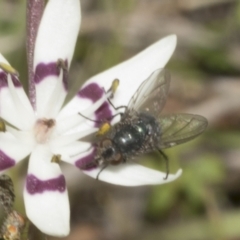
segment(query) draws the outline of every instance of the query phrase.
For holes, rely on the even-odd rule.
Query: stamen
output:
[[[85,152],[91,147],[91,144],[88,142],[78,141],[76,141],[66,146],[53,148],[53,147],[50,142],[50,148],[51,148],[53,153],[55,153],[55,155],[61,155],[61,159],[64,161],[68,160],[71,156],[74,156],[80,153]]]
[[[29,111],[27,110],[22,102],[19,97],[15,87],[14,86],[12,81],[11,76],[9,73],[7,77],[9,90],[10,93],[15,106],[15,111],[17,111],[19,116],[19,119],[24,128],[28,128],[31,123],[35,118],[33,111]],[[24,121],[27,119],[29,121]]]
[[[87,109],[81,112],[82,115],[90,118],[99,107],[101,107],[102,104],[106,101],[108,101],[108,99],[112,94],[112,92],[109,92],[107,93],[97,101],[93,104]],[[82,118],[86,119],[83,117],[82,117]]]
[[[68,116],[65,118],[61,120],[57,121],[57,125],[58,133],[61,134],[62,134],[75,127],[79,125],[81,122],[86,121],[86,118],[83,117],[78,114],[73,114],[75,115]],[[87,109],[81,112],[81,114],[87,117],[92,118],[95,111],[106,101],[109,96],[110,98],[111,92],[108,93],[103,95],[99,100],[94,103]]]
[[[53,158],[52,156],[51,162],[56,163],[60,163],[61,161],[61,155],[57,154],[58,155],[53,155]]]
[[[60,68],[60,73],[58,78],[56,84],[55,88],[51,94],[50,98],[49,96],[48,104],[46,104],[47,107],[45,111],[44,110],[45,114],[43,115],[50,117],[55,117],[61,108],[64,101],[66,95],[66,91],[64,90],[63,83],[63,70],[64,69]]]
[[[111,92],[111,96],[110,94],[109,98],[113,98],[116,91],[120,83],[119,79],[114,79],[110,88],[107,92],[107,93],[110,92]]]
[[[97,128],[89,128],[91,129],[84,131],[80,131],[82,132],[72,134],[59,136],[51,140],[51,146],[54,147],[52,148],[65,146],[72,143],[73,142],[78,140],[95,132],[99,129]]]
[[[3,120],[0,119],[0,132],[6,132],[6,126]]]
[[[103,106],[108,102],[109,102],[109,97],[113,96],[113,92],[107,92],[109,93],[105,93],[106,100],[101,104],[102,105],[97,106],[93,104],[94,108],[92,106],[91,108],[81,112],[82,113],[78,113],[80,116],[86,120],[88,120],[96,123],[100,123],[103,121],[101,120],[95,120],[95,116],[93,117],[92,115],[97,112],[98,109]]]
[[[19,74],[13,67],[8,64],[0,62],[0,69],[1,69],[6,73],[13,74],[14,75],[19,76]]]
[[[64,71],[68,71],[67,65],[63,59],[58,59],[57,64],[58,67],[63,69]]]
[[[20,131],[14,128],[7,125],[6,124],[6,128],[7,132],[11,133],[14,137],[23,143],[29,145],[30,143],[30,145],[34,144],[34,139],[33,135],[31,131]]]

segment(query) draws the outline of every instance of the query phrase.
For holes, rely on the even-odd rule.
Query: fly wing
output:
[[[132,112],[133,111],[141,111],[148,112],[152,115],[156,117],[158,117],[162,109],[165,104],[169,88],[170,82],[170,74],[164,69],[158,69],[151,74],[140,86],[131,99],[128,105],[128,107],[125,113],[127,114]]]
[[[196,137],[203,132],[206,128],[208,123],[207,121],[208,120],[203,117],[198,115],[188,114],[172,114],[170,115],[162,116],[158,119],[161,129],[161,140],[159,146],[160,149],[164,148],[168,148],[179,144],[184,143]]]

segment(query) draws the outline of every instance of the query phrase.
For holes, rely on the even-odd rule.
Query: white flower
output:
[[[0,132],[0,174],[29,155],[29,163],[24,192],[25,207],[28,218],[43,232],[50,235],[65,236],[69,233],[69,219],[70,215],[68,195],[65,180],[60,169],[59,163],[60,159],[75,165],[80,168],[84,162],[92,161],[94,153],[91,144],[87,142],[78,141],[83,137],[98,130],[93,123],[88,121],[77,113],[81,112],[84,115],[93,119],[100,119],[114,115],[114,110],[107,101],[107,96],[103,89],[108,90],[114,78],[120,79],[120,85],[113,101],[115,105],[127,105],[131,97],[139,86],[155,69],[164,67],[174,51],[176,44],[176,35],[171,35],[159,41],[129,60],[118,65],[88,80],[73,99],[62,109],[63,102],[67,93],[67,74],[71,61],[80,25],[80,5],[79,0],[49,0],[40,23],[37,35],[33,58],[33,78],[30,82],[30,98],[27,97],[19,80],[13,69],[4,57],[0,53],[0,117],[5,121],[6,131]],[[130,162],[118,166],[108,167],[100,174],[99,179],[110,183],[128,186],[134,186],[150,184],[162,184],[173,180],[180,176],[181,171],[174,175],[170,174],[167,180],[163,180],[165,174]],[[101,167],[83,171],[95,179]]]

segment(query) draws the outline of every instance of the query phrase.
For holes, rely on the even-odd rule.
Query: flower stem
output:
[[[35,110],[36,104],[36,94],[35,85],[33,80],[34,78],[33,61],[33,57],[36,38],[39,25],[43,12],[45,4],[45,0],[27,0],[27,41],[26,41],[28,68],[28,82],[29,82],[28,86],[29,98],[32,105]]]

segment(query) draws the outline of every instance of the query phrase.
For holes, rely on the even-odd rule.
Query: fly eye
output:
[[[112,146],[112,141],[108,139],[106,139],[102,141],[101,145],[103,148],[107,148],[111,146]]]
[[[111,161],[111,165],[117,165],[121,163],[122,161],[122,155],[119,153],[118,153],[114,155]]]

